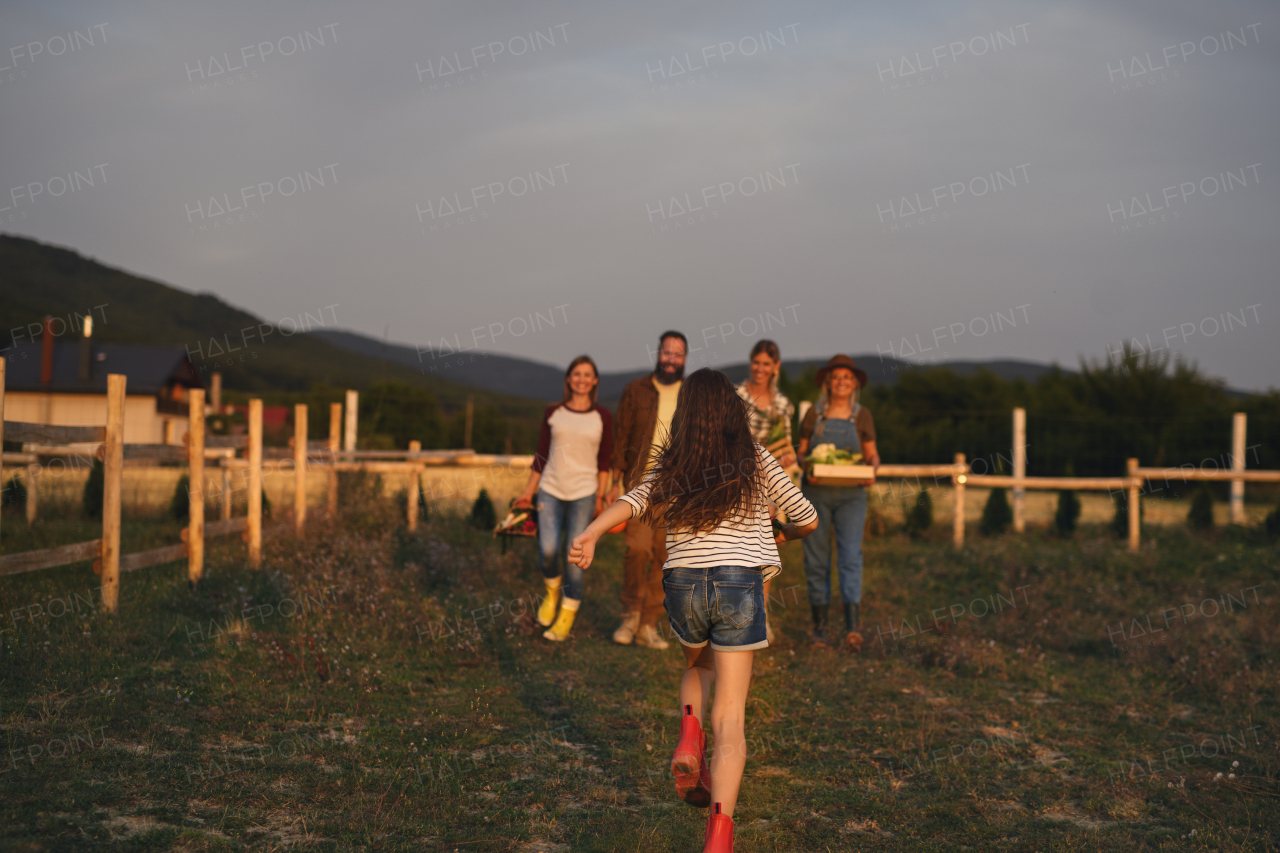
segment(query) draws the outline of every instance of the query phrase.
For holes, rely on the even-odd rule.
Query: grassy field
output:
[[[87,565],[0,580],[0,727],[0,848],[8,850],[201,850],[682,851],[699,849],[704,815],[677,802],[667,768],[677,729],[675,691],[682,655],[614,646],[622,537],[609,537],[587,579],[586,602],[571,643],[551,645],[534,632],[527,615],[542,585],[530,541],[506,552],[441,505],[414,536],[404,533],[399,510],[384,499],[307,542],[269,539],[262,570],[247,570],[239,541],[220,540],[202,590],[190,592],[179,564],[124,575],[119,616],[105,617]],[[1173,526],[1148,531],[1138,556],[1098,527],[1088,526],[1067,542],[1033,530],[1024,537],[979,538],[956,555],[941,528],[919,541],[894,533],[868,542],[862,652],[813,649],[798,544],[787,545],[770,612],[783,640],[758,655],[747,723],[751,751],[737,816],[739,851],[946,850],[1275,850],[1280,847],[1276,585],[1280,554],[1253,529],[1193,535]]]

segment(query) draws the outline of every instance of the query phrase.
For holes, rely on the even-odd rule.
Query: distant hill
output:
[[[496,392],[548,400],[558,399],[562,395],[564,368],[513,356],[478,351],[451,358],[436,357],[424,352],[420,357],[416,348],[400,344],[389,344],[351,331],[323,329],[313,332],[315,336],[351,352],[390,360],[430,374],[448,377],[451,381]],[[1052,366],[1018,360],[954,361],[920,364],[873,354],[853,355],[857,364],[868,372],[871,383],[893,385],[904,371],[945,367],[965,377],[986,369],[1007,380],[1022,379],[1031,382],[1051,370]],[[647,369],[602,373],[599,397],[602,402],[610,403],[618,401],[627,382],[646,373]],[[822,366],[826,359],[784,360],[784,367],[790,376],[797,377],[811,366]],[[719,367],[736,383],[745,379],[748,367],[746,361]]]
[[[425,374],[397,358],[382,359],[380,349],[341,347],[318,335],[265,326],[270,333],[260,340],[254,331],[263,320],[208,293],[196,294],[99,263],[70,250],[21,237],[0,234],[0,356],[29,333],[23,330],[48,315],[55,317],[55,334],[76,335],[77,315],[93,312],[95,338],[105,342],[184,345],[207,383],[210,372],[221,371],[227,390],[261,393],[305,391],[318,384],[360,389],[383,379],[403,382],[432,392],[445,410],[457,410],[472,395],[478,405],[491,405],[515,416],[541,412],[514,384],[515,393],[464,385],[445,376]],[[316,308],[305,324],[333,323],[333,315]]]

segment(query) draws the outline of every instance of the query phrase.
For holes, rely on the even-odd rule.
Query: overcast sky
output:
[[[657,332],[675,326],[693,339],[696,364],[742,361],[764,325],[788,358],[877,351],[914,360],[1016,358],[1073,365],[1131,341],[1180,353],[1238,388],[1279,387],[1280,224],[1280,9],[1274,2],[998,2],[889,4],[716,2],[511,4],[507,3],[41,3],[0,6],[0,229],[76,249],[98,260],[193,291],[208,291],[273,321],[321,311],[341,327],[441,351],[441,342],[562,363],[585,351],[610,371],[647,364]]]

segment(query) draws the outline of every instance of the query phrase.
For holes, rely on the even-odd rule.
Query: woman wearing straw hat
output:
[[[844,605],[846,641],[857,641],[853,635],[860,622],[859,608],[862,590],[862,538],[867,509],[866,487],[825,484],[806,473],[801,490],[818,512],[819,524],[815,534],[804,540],[804,562],[814,623],[813,640],[818,646],[827,644],[827,615],[831,595],[830,572],[831,537],[835,539],[840,592]],[[868,376],[848,355],[835,355],[815,375],[822,390],[818,403],[807,412],[800,429],[799,455],[803,458],[818,444],[834,444],[836,448],[862,454],[864,463],[877,468],[880,463],[872,414],[856,401],[857,391],[867,386]]]

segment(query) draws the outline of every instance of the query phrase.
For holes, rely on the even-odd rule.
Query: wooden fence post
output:
[[[1140,488],[1136,473],[1140,461],[1136,458],[1128,458],[1127,463],[1127,473],[1131,480],[1127,493],[1128,525],[1128,547],[1130,552],[1138,552],[1140,544]]]
[[[104,608],[109,613],[116,613],[118,609],[119,585],[119,572],[121,552],[121,516],[124,420],[127,376],[120,374],[108,374],[108,389],[106,437],[104,448],[104,481],[102,545],[101,550],[102,586],[101,590]]]
[[[1013,409],[1013,476],[1018,479],[1023,479],[1026,475],[1025,408],[1018,407]],[[1015,532],[1021,533],[1025,531],[1025,488],[1016,487],[1012,490],[1013,502],[1013,525]]]
[[[225,520],[230,519],[232,514],[232,501],[233,497],[231,476],[229,468],[221,467],[222,490],[220,508],[220,519]]]
[[[304,537],[307,505],[307,447],[308,425],[308,407],[304,404],[296,404],[295,410],[294,466],[295,470],[295,532],[298,538]]]
[[[330,426],[329,437],[330,465],[328,472],[327,517],[331,524],[336,519],[338,504],[338,476],[335,465],[337,461],[336,453],[339,449],[341,436],[342,404],[333,402],[330,406]]]
[[[41,467],[37,464],[28,464],[26,482],[27,488],[26,511],[26,520],[29,528],[37,522],[38,514],[39,486],[37,480]]]
[[[419,512],[419,469],[415,468],[412,472],[407,497],[407,524],[409,532],[416,531]],[[409,451],[414,454],[421,451],[421,442],[416,440],[409,443]]]
[[[217,415],[222,414],[221,405],[222,376],[220,372],[212,372],[211,381],[210,401],[213,408],[213,414]]]
[[[2,452],[3,444],[4,402],[6,371],[7,360],[0,356],[0,452]],[[3,489],[3,464],[2,457],[0,457],[0,489]]]
[[[261,561],[262,509],[262,475],[263,405],[261,399],[251,399],[249,403],[248,424],[248,466],[246,470],[248,513],[247,533],[248,537],[248,561],[251,568],[259,568]]]
[[[358,418],[358,391],[348,390],[346,394],[346,402],[345,421],[346,425],[344,443],[344,450],[354,451],[356,449]]]
[[[954,507],[953,530],[953,546],[958,549],[963,547],[965,532],[965,485],[966,457],[964,453],[957,453],[954,457],[954,463],[959,469],[952,475]]]
[[[1232,470],[1237,473],[1245,471],[1246,436],[1247,418],[1246,413],[1236,412],[1233,418],[1233,431]],[[1231,524],[1242,525],[1246,523],[1244,507],[1244,479],[1235,479],[1231,481],[1230,496]]]
[[[189,473],[189,519],[187,531],[188,565],[188,581],[191,588],[197,587],[203,576],[204,549],[205,481],[205,393],[203,389],[192,389],[189,393],[189,418],[188,441]]]

